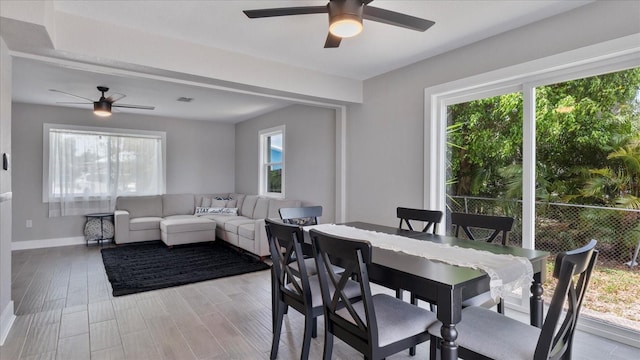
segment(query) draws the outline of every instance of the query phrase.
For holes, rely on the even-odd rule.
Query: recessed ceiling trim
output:
[[[39,61],[53,65],[66,67],[72,69],[115,76],[163,81],[181,85],[198,87],[235,93],[249,95],[271,99],[295,102],[295,103],[307,105],[334,108],[338,108],[342,103],[311,99],[292,96],[288,96],[265,93],[217,85],[209,83],[182,79],[179,78],[128,70],[124,69],[80,62],[46,56],[15,51],[10,53],[12,56]]]

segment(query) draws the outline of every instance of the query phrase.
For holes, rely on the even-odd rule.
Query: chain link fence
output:
[[[640,241],[640,210],[624,209],[556,203],[536,202],[535,239],[535,249],[549,251],[554,255],[560,252],[576,248],[588,243],[590,239],[598,239],[599,259],[599,264],[620,269],[631,267],[622,264],[629,265]],[[515,218],[513,229],[509,236],[509,244],[513,246],[522,246],[522,205],[521,201],[473,197],[450,197],[447,212],[459,212],[506,216],[510,216]],[[451,224],[447,224],[448,234],[451,234]]]

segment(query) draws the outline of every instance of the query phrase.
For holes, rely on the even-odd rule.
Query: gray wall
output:
[[[13,307],[11,301],[11,247],[12,217],[12,201],[10,197],[12,191],[11,172],[11,166],[8,172],[0,168],[0,346],[3,341],[2,335],[7,331],[10,320],[13,315]],[[0,36],[0,157],[2,153],[11,153],[11,118],[12,60],[4,40]]]
[[[13,204],[13,241],[38,240],[82,236],[82,230],[85,220],[83,216],[73,216],[48,218],[48,204],[42,202],[42,139],[43,123],[51,123],[161,131],[166,131],[167,177],[167,193],[194,193],[233,192],[235,179],[234,169],[235,163],[235,125],[203,121],[196,121],[117,113],[108,119],[100,119],[93,115],[90,109],[77,109],[49,106],[13,103],[12,137],[14,146],[13,153]],[[32,219],[33,227],[29,229],[24,226],[27,219]]]
[[[334,109],[295,105],[252,119],[236,124],[236,191],[242,193],[256,194],[258,190],[259,158],[259,131],[284,124],[286,126],[285,135],[285,198],[302,200],[305,204],[322,205],[324,210],[320,222],[333,222],[335,218],[335,121],[336,113]]]
[[[431,159],[424,159],[423,151],[424,111],[424,88],[455,80],[614,39],[640,32],[640,3],[628,1],[603,1],[584,6],[575,10],[441,55],[365,81],[363,105],[349,106],[347,121],[347,220],[360,220],[396,226],[395,206],[423,207],[424,164]]]

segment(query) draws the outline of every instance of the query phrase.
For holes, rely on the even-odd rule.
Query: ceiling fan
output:
[[[312,6],[277,8],[249,10],[244,10],[245,15],[250,18],[257,18],[283,16],[328,13],[329,17],[329,32],[324,47],[327,48],[337,48],[343,38],[355,36],[361,32],[363,28],[363,19],[374,21],[418,31],[425,31],[436,23],[432,21],[396,12],[367,5],[374,0],[331,0],[324,6]]]
[[[111,96],[105,97],[105,92],[109,92],[109,88],[104,86],[97,86],[98,91],[102,92],[100,99],[96,101],[91,99],[55,89],[49,89],[49,91],[56,92],[71,96],[85,100],[85,102],[57,102],[60,104],[89,104],[93,103],[94,109],[94,114],[98,116],[105,117],[111,116],[112,107],[139,109],[148,110],[154,110],[155,106],[149,106],[125,104],[116,104],[114,103],[127,96],[125,94],[113,93],[119,95],[116,99]]]

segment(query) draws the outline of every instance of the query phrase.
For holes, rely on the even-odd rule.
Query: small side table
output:
[[[94,213],[85,215],[87,221],[85,225],[84,232],[87,247],[90,241],[96,241],[101,247],[104,240],[113,240],[114,236],[114,213]]]

